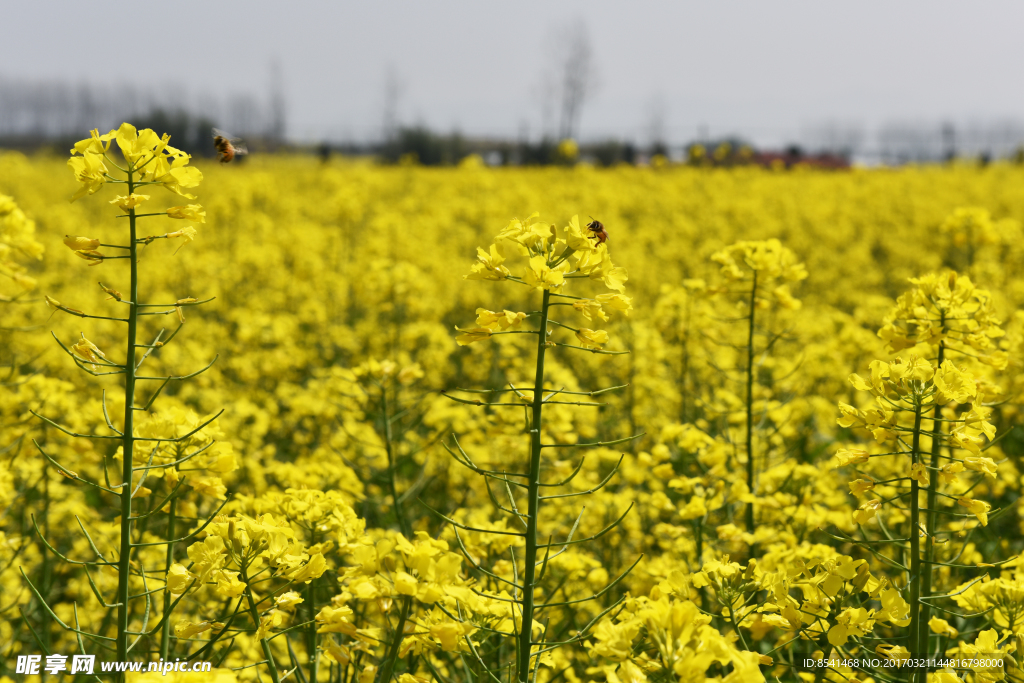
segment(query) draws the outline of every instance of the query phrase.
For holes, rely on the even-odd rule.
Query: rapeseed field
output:
[[[1024,168],[1006,163],[822,171],[678,166],[487,168],[475,156],[450,169],[259,154],[233,165],[191,158],[154,133],[126,127],[82,140],[69,158],[0,153],[0,673],[20,681],[19,657],[89,655],[105,661],[209,661],[223,680],[385,683],[508,681],[991,681],[1019,679],[1024,627],[1021,400],[1024,393]]]

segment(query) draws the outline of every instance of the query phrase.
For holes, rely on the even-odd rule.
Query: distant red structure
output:
[[[781,166],[788,169],[798,165],[827,170],[841,170],[850,168],[850,163],[848,159],[840,155],[827,153],[812,155],[807,155],[796,149],[790,149],[781,152],[771,151],[762,151],[754,152],[751,157],[751,163],[768,168],[777,168]]]
[[[759,151],[745,144],[728,141],[723,141],[713,145],[691,144],[686,149],[687,163],[694,166],[716,167],[755,166],[776,170],[784,170],[799,166],[825,170],[841,170],[850,168],[850,161],[845,155],[832,153],[806,154],[798,146],[791,146],[781,151]]]

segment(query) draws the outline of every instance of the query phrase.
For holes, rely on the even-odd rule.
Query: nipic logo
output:
[[[18,655],[16,663],[16,674],[39,675],[41,671],[53,675],[65,672],[72,674],[95,674],[96,655],[72,655],[69,668],[68,656],[57,654],[46,656],[44,665],[42,655]],[[121,672],[159,672],[163,675],[173,672],[211,672],[212,662],[198,662],[181,661],[180,659],[175,661],[127,662],[116,661],[100,662],[100,669],[102,673]]]
[[[80,673],[93,674],[95,665],[95,655],[72,655],[69,670],[68,665],[68,656],[55,654],[47,656],[42,666],[42,655],[21,655],[17,657],[16,674],[38,675],[41,667],[45,673],[53,675],[66,671],[72,674]]]

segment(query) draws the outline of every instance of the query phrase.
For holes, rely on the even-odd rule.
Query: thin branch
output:
[[[585,598],[554,603],[546,603],[539,605],[538,609],[545,609],[550,607],[561,606],[586,602],[599,598],[623,580],[637,565],[643,558],[645,554],[641,554],[634,563],[614,580],[605,586],[602,590],[595,594]]]
[[[588,542],[600,538],[619,525],[633,507],[635,503],[631,502],[626,511],[616,520],[599,532],[591,537],[574,541],[564,543],[556,543],[555,546],[564,545],[573,545]],[[546,545],[539,545],[538,548],[549,547]]]

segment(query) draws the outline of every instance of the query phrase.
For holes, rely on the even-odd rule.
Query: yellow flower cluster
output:
[[[11,197],[0,194],[0,277],[14,285],[15,291],[21,293],[35,289],[36,279],[28,274],[26,267],[21,261],[28,260],[41,260],[44,252],[44,245],[35,239],[35,223],[26,216]],[[0,293],[0,303],[9,302],[13,295]]]
[[[99,191],[110,178],[106,163],[114,163],[106,156],[112,141],[116,143],[127,163],[137,169],[143,182],[161,184],[167,189],[189,199],[196,198],[182,190],[198,186],[202,179],[202,173],[194,167],[188,166],[190,155],[169,145],[170,136],[165,134],[160,138],[152,129],[145,129],[140,134],[132,124],[124,123],[117,129],[101,136],[97,130],[93,130],[90,137],[75,144],[71,151],[72,156],[67,163],[82,187],[74,194],[72,201]],[[123,209],[133,208],[150,197],[133,195],[114,199],[110,201]]]

